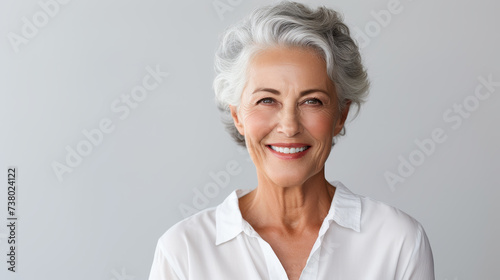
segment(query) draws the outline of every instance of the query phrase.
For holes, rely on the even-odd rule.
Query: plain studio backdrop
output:
[[[0,279],[75,279],[147,279],[157,239],[174,223],[199,210],[218,205],[235,188],[256,188],[255,168],[244,150],[236,146],[224,130],[211,86],[214,75],[213,57],[220,35],[224,29],[267,1],[220,0],[194,1],[110,1],[3,0],[0,5],[0,125],[0,162],[2,187],[0,191],[0,259],[9,260],[11,234],[7,219],[7,168],[17,166],[15,274],[7,269],[14,265],[2,260],[0,267]],[[499,237],[500,137],[500,63],[499,2],[493,0],[469,1],[392,0],[360,1],[307,1],[311,6],[324,5],[339,10],[362,48],[362,53],[372,84],[369,98],[358,118],[347,124],[347,133],[334,148],[326,165],[326,179],[341,181],[354,192],[394,205],[419,220],[426,230],[433,249],[437,279],[497,279],[500,254]]]

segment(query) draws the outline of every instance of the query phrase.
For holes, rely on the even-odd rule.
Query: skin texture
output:
[[[242,93],[240,107],[229,106],[236,128],[245,137],[247,148],[257,170],[258,186],[251,192],[239,199],[239,205],[243,217],[273,249],[282,264],[290,279],[299,279],[323,221],[327,214],[336,188],[327,182],[324,172],[324,166],[331,150],[332,138],[341,131],[348,113],[349,106],[339,113],[335,87],[327,75],[325,61],[312,49],[293,47],[276,47],[263,50],[254,56],[250,62],[248,70],[248,81]],[[285,160],[277,157],[265,146],[272,143],[304,143],[311,146],[306,154],[299,159]]]

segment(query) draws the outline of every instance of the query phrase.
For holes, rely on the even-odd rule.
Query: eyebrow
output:
[[[320,89],[309,89],[301,92],[300,91],[300,95],[301,97],[315,92],[320,92],[324,93],[329,96],[330,95],[327,91]],[[281,93],[277,90],[272,88],[257,88],[252,93],[252,94],[262,91],[267,92],[278,95]]]

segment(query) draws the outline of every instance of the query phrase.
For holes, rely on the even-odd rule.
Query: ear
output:
[[[232,119],[233,117],[234,124],[236,128],[241,135],[244,135],[244,128],[242,123],[239,118],[237,110],[235,106],[229,105],[231,113]]]
[[[345,107],[342,111],[339,120],[338,118],[336,125],[335,123],[334,135],[336,135],[341,132],[347,118],[351,103],[351,100],[348,100],[346,103]]]

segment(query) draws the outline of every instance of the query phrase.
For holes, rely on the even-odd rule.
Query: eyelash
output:
[[[312,99],[308,99],[304,102],[313,101],[317,102],[318,103],[314,105],[323,105],[323,102],[317,98],[310,98]]]
[[[305,100],[304,103],[310,101],[314,101],[318,103],[316,104],[311,104],[314,105],[323,105],[322,101],[317,98],[312,98]],[[271,103],[262,102],[264,101],[268,101],[266,100],[273,101],[274,103],[274,99],[268,97],[266,98],[261,99],[256,103],[259,104],[261,103],[265,104],[269,104]]]
[[[260,99],[258,102],[257,100],[257,104],[263,103],[266,104],[270,104],[262,101],[265,101],[270,100],[271,101],[275,101],[271,98],[262,98],[264,99]]]

